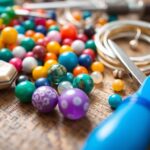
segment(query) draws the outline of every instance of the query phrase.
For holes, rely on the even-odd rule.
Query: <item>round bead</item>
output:
[[[57,18],[56,12],[52,10],[48,11],[48,14],[49,18],[53,19],[54,20],[58,19]]]
[[[74,78],[73,82],[73,86],[76,88],[78,88],[82,90],[87,93],[90,93],[92,90],[94,86],[93,79],[91,78],[92,77],[87,74],[82,74],[78,75],[78,76]]]
[[[8,62],[11,64],[15,67],[18,72],[20,72],[22,69],[22,60],[19,58],[13,58]]]
[[[72,39],[67,38],[63,40],[62,45],[66,45],[71,46],[71,45],[73,41]]]
[[[44,65],[44,66],[47,70],[51,68],[53,65],[57,64],[59,63],[55,60],[52,59],[48,60],[47,60]]]
[[[118,20],[118,16],[116,15],[109,15],[108,21],[110,22]]]
[[[100,18],[98,21],[98,23],[102,26],[106,24],[107,23],[107,19],[105,18]]]
[[[95,53],[96,51],[96,46],[94,41],[92,40],[88,40],[85,45],[86,50],[88,48],[89,48],[93,50]]]
[[[2,19],[4,24],[7,25],[9,24],[11,19],[7,13],[2,13],[1,16]]]
[[[112,87],[114,91],[119,92],[123,90],[124,88],[124,81],[120,79],[115,79],[112,84]]]
[[[1,37],[3,42],[6,44],[15,44],[17,42],[17,38],[18,34],[15,28],[11,27],[7,27],[3,29],[1,33]]]
[[[68,71],[72,71],[78,64],[78,58],[76,54],[72,52],[66,52],[62,54],[61,54],[58,59],[59,63],[66,67],[66,68]]]
[[[126,73],[122,70],[119,70],[117,69],[113,71],[113,75],[115,79],[116,78],[122,79],[125,74]]]
[[[46,78],[40,78],[36,80],[35,83],[36,88],[43,86],[50,86],[50,83],[48,79]]]
[[[85,49],[82,53],[82,54],[86,54],[90,56],[93,62],[95,60],[96,56],[95,52],[91,49]]]
[[[33,38],[36,43],[39,39],[44,39],[45,36],[43,36],[45,35],[39,32],[38,32],[34,34],[32,38]]]
[[[60,44],[59,43],[55,41],[52,41],[48,43],[46,48],[48,52],[54,53],[54,54],[58,55],[59,53],[60,48]]]
[[[88,74],[88,71],[85,67],[81,66],[76,66],[78,67],[74,68],[73,72],[74,76],[76,76],[80,74]]]
[[[56,91],[52,87],[46,86],[42,86],[38,88],[37,88],[33,94],[32,97],[32,103],[35,108],[39,111],[45,113],[51,112],[55,107],[57,105],[58,99],[58,95]]]
[[[29,77],[25,75],[20,75],[16,80],[16,85],[24,81],[28,81],[29,79]]]
[[[55,41],[59,43],[61,42],[61,36],[59,32],[54,30],[49,32],[48,33],[47,35],[50,41]]]
[[[32,72],[32,76],[34,80],[36,80],[40,78],[47,77],[47,71],[45,67],[41,66],[38,66],[34,68]]]
[[[38,25],[37,27],[36,25],[35,31],[38,32],[39,32],[45,35],[47,31],[46,28],[42,25]]]
[[[79,56],[79,64],[87,68],[89,68],[91,66],[92,62],[92,60],[90,56],[86,54],[83,54]]]
[[[42,39],[38,39],[36,43],[38,45],[40,45],[46,47],[47,43],[45,41],[43,37]]]
[[[0,60],[2,60],[7,62],[11,61],[9,60],[13,58],[12,52],[8,49],[6,48],[2,48],[0,51]]]
[[[25,34],[26,37],[34,38],[33,37],[35,33],[33,30],[27,30]]]
[[[56,54],[48,52],[49,53],[46,53],[44,60],[45,62],[51,59],[56,60],[57,60],[57,58]]]
[[[28,38],[24,38],[21,42],[21,46],[25,48],[27,52],[32,50],[35,45],[35,43],[33,39],[26,37]]]
[[[31,20],[27,20],[25,21],[24,21],[23,25],[26,31],[27,30],[34,30],[35,26],[34,22]]]
[[[76,41],[72,42],[71,46],[75,53],[79,55],[82,53],[85,47],[85,45],[83,41],[79,40],[74,40]]]
[[[14,27],[19,34],[24,34],[25,32],[25,31],[24,27],[20,25],[17,25]]]
[[[55,31],[53,30],[58,31],[60,30],[58,26],[54,25],[50,27],[49,30],[50,31]]]
[[[73,18],[77,20],[78,21],[80,21],[82,19],[81,12],[79,11],[73,11],[72,14]]]
[[[20,44],[25,37],[23,34],[18,34],[17,41],[18,44]]]
[[[72,84],[68,81],[63,81],[59,83],[57,89],[59,94],[60,94],[66,90],[73,88]]]
[[[87,25],[89,26],[86,26],[84,30],[84,34],[89,38],[93,38],[91,37],[95,34],[95,30],[94,27],[90,25],[91,26]]]
[[[19,101],[24,103],[31,102],[32,95],[35,90],[35,87],[33,83],[29,81],[24,81],[20,83],[15,87],[15,93],[16,97],[20,100]]]
[[[13,8],[11,7],[6,7],[5,13],[6,12],[9,16],[10,18],[14,18],[15,16],[15,12]]]
[[[56,22],[54,20],[50,19],[49,18],[46,22],[46,27],[48,30],[51,26],[56,25]]]
[[[94,71],[104,72],[104,67],[103,63],[99,62],[100,61],[97,61],[93,62],[91,66],[91,70]]]
[[[85,42],[88,40],[88,37],[84,34],[81,33],[77,35],[77,39],[82,41]]]
[[[110,96],[108,100],[109,105],[114,109],[116,109],[122,102],[122,97],[118,94],[114,94]]]
[[[94,83],[97,84],[101,83],[103,81],[103,77],[101,73],[96,71],[94,72],[92,72],[91,75],[92,78]]]
[[[60,64],[55,64],[57,65],[53,65],[50,69],[49,67],[48,73],[48,77],[49,81],[51,81],[55,84],[57,84],[63,80],[64,77],[65,79],[67,72],[67,71],[65,67],[64,66]]]
[[[64,77],[62,81],[69,81],[71,84],[73,81],[74,77],[72,73],[68,72],[67,73],[65,77]]]
[[[45,57],[45,51],[46,53],[45,47],[38,45],[36,45],[33,49],[32,51],[34,55],[34,57],[40,60],[43,60]]]
[[[83,11],[83,19],[86,19],[92,16],[92,13],[89,11]]]
[[[15,47],[12,51],[12,52],[15,58],[16,57],[17,57],[21,59],[24,58],[24,57],[26,53],[26,52],[25,48],[21,46],[19,46]]]
[[[71,24],[67,24],[63,26],[60,31],[61,33],[62,39],[64,39],[68,38],[74,40],[77,36],[77,31],[76,27]]]
[[[22,70],[26,73],[31,73],[32,71],[38,64],[36,59],[32,57],[28,57],[24,58],[24,60],[22,62]]]
[[[32,51],[29,52],[28,51],[25,55],[25,59],[27,57],[34,57],[34,55]]]
[[[38,26],[39,25],[45,26],[46,24],[46,19],[44,18],[35,18],[35,20],[34,20],[36,25]]]
[[[65,117],[69,119],[74,120],[80,119],[85,116],[87,111],[88,111],[89,105],[89,99],[87,95],[82,91],[80,89],[76,89],[72,88],[74,89],[70,89],[63,92],[60,96],[58,100],[58,104],[60,111],[63,115]]]
[[[61,54],[65,52],[73,52],[73,50],[70,46],[66,45],[62,45],[62,46],[59,51],[59,54]]]

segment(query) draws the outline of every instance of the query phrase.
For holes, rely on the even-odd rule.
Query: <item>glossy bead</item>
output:
[[[64,81],[69,81],[71,84],[73,81],[74,77],[72,73],[68,72],[67,72],[66,76],[61,80]]]
[[[46,47],[47,43],[45,41],[43,37],[42,39],[38,39],[36,43],[38,45],[40,45]]]
[[[92,13],[89,11],[83,11],[83,19],[86,19],[92,16]]]
[[[68,38],[74,40],[77,36],[77,31],[76,27],[71,24],[67,24],[63,26],[60,31],[61,33],[62,39],[64,39]]]
[[[64,115],[63,116],[69,119],[74,120],[80,119],[85,116],[87,111],[88,111],[89,105],[89,99],[87,95],[81,90],[80,89],[76,89],[72,88],[74,89],[70,89],[63,92],[60,96],[58,100],[58,104],[60,112]]]
[[[55,41],[52,41],[48,43],[46,48],[48,52],[54,53],[54,54],[58,55],[59,53],[60,48],[61,48],[59,43]]]
[[[67,52],[63,53],[59,56],[58,61],[59,63],[66,67],[67,71],[72,71],[78,64],[78,58],[76,54],[72,52]]]
[[[30,78],[26,75],[20,75],[16,80],[16,85],[24,81],[28,81],[29,79]]]
[[[94,71],[104,72],[104,67],[103,63],[99,62],[100,61],[97,61],[93,62],[91,66],[91,70]]]
[[[47,35],[50,40],[51,41],[55,41],[59,43],[61,42],[61,36],[59,32],[54,30],[49,32],[48,33]]]
[[[98,21],[98,23],[102,26],[106,24],[107,23],[107,19],[103,18],[100,18]]]
[[[74,78],[73,85],[75,88],[78,88],[82,90],[87,93],[90,93],[92,90],[94,86],[93,80],[90,75],[86,74],[82,74],[78,75],[78,76]]]
[[[103,80],[103,75],[99,72],[95,71],[91,73],[91,77],[92,77],[94,83],[97,84],[101,83]]]
[[[43,86],[50,86],[50,83],[48,79],[46,78],[40,78],[36,80],[35,83],[36,88]]]
[[[9,16],[10,18],[14,18],[15,16],[15,12],[13,8],[11,7],[6,7],[5,13],[6,12]]]
[[[73,88],[72,84],[68,81],[63,81],[59,83],[57,89],[59,94],[60,94],[66,90]]]
[[[45,113],[51,112],[55,107],[57,105],[58,99],[58,95],[56,91],[52,87],[46,86],[42,86],[38,88],[37,88],[33,94],[32,97],[32,103],[35,108],[39,111]]]
[[[91,37],[95,34],[95,30],[94,27],[90,25],[91,26],[87,25],[89,26],[86,26],[84,30],[84,34],[89,38],[93,38]]]
[[[35,33],[33,30],[27,30],[25,34],[26,37],[34,38],[33,37]]]
[[[57,65],[53,65],[50,69],[49,67],[48,73],[48,77],[49,81],[52,81],[54,83],[52,84],[57,84],[63,80],[63,77],[64,79],[67,73],[67,70],[66,69],[63,65],[59,64],[55,64]]]
[[[28,51],[25,55],[25,59],[27,57],[34,57],[34,55],[32,51],[29,52]]]
[[[44,60],[45,62],[51,59],[56,60],[57,60],[57,58],[56,54],[48,52],[49,53],[46,53]]]
[[[46,22],[46,27],[48,30],[51,26],[56,25],[56,21],[52,20],[53,19],[48,19]]]
[[[113,71],[113,77],[116,78],[122,79],[124,77],[125,73],[123,70],[121,70],[117,69]]]
[[[36,43],[39,39],[44,39],[45,36],[43,36],[45,35],[39,32],[37,32],[33,35],[32,39],[33,38]]]
[[[118,16],[116,15],[109,15],[108,21],[110,22],[118,20]]]
[[[36,26],[35,31],[38,32],[39,32],[45,35],[47,31],[45,27],[41,25],[37,25],[39,26]]]
[[[120,79],[115,79],[112,84],[112,89],[117,92],[119,92],[123,90],[124,88],[124,81]]]
[[[42,66],[38,66],[34,68],[32,72],[32,76],[34,80],[38,80],[36,79],[47,77],[47,71],[45,67]]]
[[[79,64],[87,68],[89,68],[91,66],[92,62],[92,60],[90,56],[86,54],[81,54],[79,57]]]
[[[86,50],[88,48],[89,48],[93,50],[95,53],[96,51],[96,46],[94,41],[92,40],[88,40],[85,45]]]
[[[2,60],[7,62],[11,61],[9,60],[13,58],[13,54],[12,53],[9,49],[5,48],[2,48],[0,51],[0,60]]]
[[[16,68],[19,73],[22,69],[22,60],[19,58],[13,58],[8,62],[11,64]]]
[[[36,26],[40,25],[45,26],[46,26],[46,19],[44,18],[38,18],[38,17],[34,19]]]
[[[8,25],[9,24],[11,19],[7,13],[2,13],[0,17],[3,19],[3,23],[6,25]]]
[[[15,94],[19,101],[24,103],[31,102],[33,92],[35,91],[35,86],[32,82],[28,81],[24,81],[20,83],[15,87]]]
[[[18,34],[15,28],[11,27],[7,27],[3,29],[1,33],[1,37],[3,42],[6,44],[15,44],[17,42],[17,38]]]
[[[49,17],[50,18],[54,20],[58,19],[57,18],[56,12],[53,10],[51,10],[47,12],[47,14]]]
[[[74,68],[73,72],[74,76],[76,76],[80,74],[88,74],[88,70],[84,67],[82,66],[78,66]]]
[[[82,53],[85,47],[85,43],[83,41],[79,40],[76,40],[72,42],[71,46],[75,53],[79,55]]]
[[[65,52],[73,52],[73,49],[68,45],[62,45],[60,49],[59,50],[59,54],[61,54]]]
[[[47,30],[50,31],[56,30],[54,31],[60,31],[59,27],[55,25],[52,26]]]
[[[80,21],[82,19],[81,12],[79,11],[73,11],[72,14],[73,18],[78,21]]]
[[[118,94],[114,94],[110,96],[108,100],[109,105],[114,109],[116,109],[122,102],[122,97]]]
[[[35,45],[35,43],[33,39],[26,37],[28,38],[24,38],[21,42],[21,46],[25,48],[28,53],[28,51],[32,51],[32,50]]]
[[[71,46],[71,45],[73,41],[72,39],[67,38],[63,40],[62,45],[66,45]]]
[[[14,57],[19,57],[17,58],[23,59],[26,53],[26,51],[24,47],[20,46],[16,46],[12,51],[12,53]]]
[[[95,60],[96,56],[95,52],[91,49],[85,49],[82,53],[82,54],[86,54],[90,56],[93,62]]]
[[[23,27],[24,25],[25,30],[34,30],[35,26],[35,23],[31,20],[27,20],[23,22]]]
[[[26,73],[31,73],[32,71],[38,64],[36,59],[32,57],[27,57],[23,59],[22,64],[22,70]]]
[[[17,25],[14,27],[19,34],[24,34],[25,32],[25,31],[24,27],[20,25]]]
[[[32,51],[34,55],[34,57],[40,60],[44,60],[46,51],[45,47],[38,45],[36,45],[33,49]]]
[[[77,39],[82,41],[85,42],[89,39],[88,38],[85,34],[81,33],[77,35]]]
[[[22,41],[22,40],[26,38],[23,34],[19,34],[18,33],[17,42],[19,45]]]
[[[47,70],[51,68],[53,65],[57,64],[59,63],[55,60],[52,59],[48,60],[47,60],[44,65],[44,66]]]

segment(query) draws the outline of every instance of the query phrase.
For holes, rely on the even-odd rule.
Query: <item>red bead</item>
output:
[[[41,25],[46,26],[46,19],[42,18],[35,18],[35,24],[37,25]]]
[[[13,58],[8,62],[11,64],[16,68],[19,73],[22,69],[22,60],[19,58]]]
[[[60,31],[61,33],[62,39],[64,39],[68,38],[73,40],[76,39],[77,35],[77,30],[75,26],[71,24],[67,24],[63,26]]]
[[[78,34],[77,37],[78,40],[83,40],[81,41],[85,42],[89,39],[88,38],[85,34],[80,33],[82,34]]]
[[[44,39],[39,39],[36,44],[42,46],[46,47],[47,43],[46,45],[47,41],[46,43]]]
[[[38,45],[34,47],[33,50],[32,50],[35,57],[36,58],[41,59],[39,60],[43,60],[45,57],[45,51],[46,53],[45,47]]]
[[[25,56],[26,57],[34,57],[34,56],[33,52],[27,52]]]
[[[10,22],[10,26],[20,25],[18,24],[20,24],[19,20],[15,19]]]
[[[50,38],[49,37],[45,37],[44,40],[44,41],[46,45],[50,42]]]
[[[63,40],[62,45],[67,45],[71,46],[71,45],[73,41],[72,39],[67,38]]]
[[[93,62],[95,60],[96,56],[95,52],[91,49],[85,49],[82,54],[86,54],[90,56]]]

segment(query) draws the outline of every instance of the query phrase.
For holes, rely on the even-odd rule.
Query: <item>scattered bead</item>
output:
[[[36,32],[39,32],[45,35],[47,31],[45,27],[42,25],[37,25],[35,29]]]
[[[76,76],[80,74],[88,74],[88,70],[84,67],[82,66],[78,66],[74,68],[73,72],[74,76]]]
[[[125,74],[123,70],[117,70],[117,69],[113,71],[113,75],[115,79],[116,78],[122,79]]]
[[[124,81],[120,79],[115,79],[112,84],[112,87],[114,91],[119,92],[123,90],[124,88]]]
[[[67,72],[66,76],[60,81],[69,81],[71,84],[73,81],[74,77],[72,73],[68,72]]]
[[[93,38],[91,37],[95,34],[95,30],[94,27],[90,25],[91,26],[87,25],[89,26],[86,26],[84,30],[84,34],[89,38]]]
[[[85,42],[88,40],[88,37],[84,34],[81,33],[77,35],[77,39],[82,41]]]
[[[86,50],[88,48],[89,48],[93,50],[95,53],[96,51],[96,46],[94,41],[92,40],[88,40],[85,45]]]
[[[47,35],[50,41],[55,41],[59,43],[61,42],[61,35],[58,31],[52,30],[54,31],[50,31]]]
[[[44,66],[47,70],[47,71],[54,65],[59,63],[55,60],[53,59],[52,59],[48,60],[47,60],[44,65]]]
[[[22,69],[22,60],[19,58],[13,58],[8,62],[11,64],[16,68],[19,73]]]
[[[0,60],[2,60],[7,62],[11,61],[9,60],[13,58],[13,54],[12,53],[9,49],[5,48],[2,48],[0,51]]]
[[[101,83],[103,80],[103,75],[99,72],[95,71],[91,73],[91,77],[92,77],[94,83],[97,84]]]
[[[63,40],[62,45],[66,45],[71,46],[71,45],[73,41],[72,39],[67,38]]]
[[[16,85],[24,81],[28,81],[29,79],[30,78],[26,75],[20,75],[16,80]]]
[[[59,54],[61,54],[65,52],[73,52],[73,50],[71,46],[67,45],[62,45],[60,49],[59,50]]]
[[[56,54],[48,52],[48,53],[45,54],[44,62],[45,60],[45,62],[51,59],[56,60],[57,60],[57,58]]]
[[[50,31],[54,31],[52,30],[59,31],[60,31],[59,27],[55,25],[53,25],[47,30]]]
[[[24,47],[20,46],[16,46],[12,51],[12,53],[14,57],[19,57],[17,58],[23,59],[26,53],[26,51]]]
[[[79,57],[79,64],[87,68],[89,68],[91,66],[92,62],[92,60],[90,56],[86,54],[81,54]]]
[[[35,42],[36,42],[40,39],[44,39],[45,36],[43,36],[45,35],[39,32],[36,33],[32,36],[34,37],[32,37]]]
[[[36,80],[35,83],[36,88],[43,86],[50,86],[50,83],[48,79],[46,78],[40,78]]]
[[[100,61],[97,61],[93,62],[91,66],[91,70],[94,71],[104,72],[104,67],[103,63],[99,62]]]
[[[23,25],[26,31],[27,30],[34,30],[35,26],[34,22],[31,20],[27,20],[25,21],[24,21]]]
[[[90,56],[93,62],[95,60],[96,56],[95,52],[91,49],[85,49],[82,53],[82,54],[86,54]]]

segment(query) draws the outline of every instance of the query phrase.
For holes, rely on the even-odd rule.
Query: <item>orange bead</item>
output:
[[[85,67],[81,66],[76,66],[78,67],[74,68],[73,72],[74,76],[76,76],[80,74],[88,74],[88,71]]]
[[[46,52],[45,59],[44,58],[45,62],[51,59],[56,60],[57,60],[57,58],[56,54],[48,52],[47,54]]]
[[[99,62],[100,61],[97,61],[93,62],[91,66],[91,70],[94,71],[104,72],[104,67],[103,63]]]
[[[102,26],[106,24],[107,22],[108,21],[104,18],[100,18],[98,21],[98,23]]]
[[[44,37],[44,34],[38,32],[34,34],[33,38],[36,43],[39,39],[44,39],[45,35]]]
[[[114,91],[119,92],[123,90],[124,88],[124,81],[120,79],[115,79],[113,83],[112,82],[112,87]]]
[[[48,71],[49,69],[50,68],[54,65],[59,63],[55,60],[51,59],[47,61],[46,61],[44,65],[44,66]]]
[[[81,14],[81,12],[79,11],[74,11],[72,14],[75,20],[76,19],[78,21],[80,21],[82,17]]]
[[[11,44],[7,46],[8,49],[12,51],[17,45],[15,44]]]
[[[49,18],[46,22],[46,28],[49,29],[52,25],[56,25],[56,22],[54,20],[50,19]]]
[[[0,49],[4,47],[4,45],[1,38],[0,39]]]
[[[68,45],[64,45],[60,48],[59,53],[60,54],[61,54],[65,52],[72,52],[73,51],[72,47],[71,47]]]
[[[25,36],[32,38],[34,36],[35,32],[32,30],[28,30],[27,32],[26,30]]]

